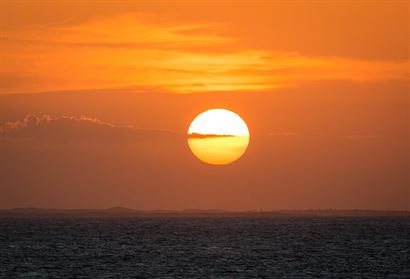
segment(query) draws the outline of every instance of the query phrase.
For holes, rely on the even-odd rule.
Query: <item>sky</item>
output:
[[[350,209],[409,210],[410,182],[410,66],[409,61],[410,9],[408,1],[75,1],[5,1],[0,2],[0,208],[27,207],[70,208],[103,208],[122,206],[139,209],[205,209],[250,210],[304,209]],[[250,134],[250,143],[245,154],[232,164],[221,166],[207,165],[195,158],[188,146],[186,133],[191,122],[201,112],[215,108],[224,108],[238,113],[247,123]]]

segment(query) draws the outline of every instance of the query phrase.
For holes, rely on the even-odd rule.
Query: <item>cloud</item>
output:
[[[149,20],[145,15],[127,14],[123,15],[103,18],[88,21],[82,24],[53,28],[59,34],[58,39],[59,42],[70,44],[81,44],[105,47],[144,48],[177,49],[195,47],[202,47],[219,45],[235,41],[233,38],[216,35],[208,34],[205,29],[213,27],[213,23],[165,24]]]
[[[348,80],[366,82],[383,80],[408,79],[409,60],[368,60],[338,57],[307,56],[300,53],[258,48],[246,46],[242,38],[222,34],[223,28],[216,23],[209,22],[187,23],[164,23],[157,19],[138,14],[127,14],[117,16],[105,17],[62,26],[38,26],[23,30],[10,32],[6,30],[0,43],[0,57],[3,64],[8,66],[7,72],[0,72],[0,80],[18,80],[19,82],[7,82],[0,87],[2,93],[105,88],[113,88],[135,86],[154,87],[178,93],[185,93],[215,91],[258,91],[297,85],[302,82],[321,80]]]
[[[40,125],[52,121],[52,118],[48,115],[43,115],[39,117],[39,116],[31,114],[29,114],[25,116],[23,120],[14,121],[7,122],[4,124],[0,126],[0,133],[5,134],[18,130],[24,129],[30,127]]]
[[[109,127],[117,127],[110,123],[101,121],[98,119],[85,116],[62,116],[54,118],[49,115],[45,114],[38,116],[34,114],[27,114],[22,120],[12,121],[7,122],[0,126],[0,131],[4,134],[10,133],[12,132],[37,126],[43,126],[48,124],[52,122],[59,122],[67,120],[70,121],[81,121],[88,122]]]
[[[45,143],[52,142],[94,141],[95,143],[117,141],[128,141],[152,139],[168,139],[179,138],[180,134],[167,131],[149,130],[138,129],[132,126],[121,126],[99,120],[100,119],[87,116],[63,116],[53,117],[46,114],[40,115],[28,114],[21,120],[7,122],[0,126],[0,136],[13,139],[38,139]]]

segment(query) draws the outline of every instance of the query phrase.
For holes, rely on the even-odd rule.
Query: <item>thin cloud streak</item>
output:
[[[64,120],[73,121],[83,121],[105,126],[108,127],[128,128],[132,128],[132,126],[117,126],[108,122],[104,122],[96,118],[91,117],[82,115],[80,116],[65,116],[53,117],[47,114],[45,114],[38,116],[34,114],[28,114],[21,120],[13,121],[9,121],[0,126],[0,133],[6,134],[11,131],[23,129],[32,126],[37,126],[45,124],[56,121]]]
[[[42,115],[28,114],[21,120],[7,122],[0,125],[0,139],[8,139],[12,140],[21,139],[40,139],[43,144],[75,142],[89,142],[93,144],[120,142],[138,142],[145,139],[156,140],[170,140],[182,138],[182,134],[163,130],[155,130],[139,129],[130,125],[117,125],[103,121],[97,118],[83,115],[79,116],[59,116],[55,117],[45,114]]]

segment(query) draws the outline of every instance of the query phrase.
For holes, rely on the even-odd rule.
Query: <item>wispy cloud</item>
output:
[[[42,143],[80,141],[87,140],[96,143],[118,141],[131,141],[147,139],[167,139],[179,137],[179,134],[167,131],[153,130],[144,130],[131,126],[117,125],[92,117],[83,115],[79,116],[59,116],[55,117],[45,114],[41,115],[29,114],[20,120],[7,122],[0,125],[0,136],[13,139],[18,138],[40,138]]]
[[[0,73],[0,80],[4,81],[0,88],[4,92],[19,92],[135,86],[143,86],[156,87],[179,93],[218,91],[265,90],[279,87],[296,85],[301,82],[313,80],[333,80],[372,81],[394,79],[407,79],[409,72],[409,61],[375,61],[334,57],[305,56],[295,52],[281,52],[270,49],[250,49],[241,44],[241,39],[220,34],[217,23],[164,24],[140,15],[125,15],[121,16],[102,18],[68,26],[41,26],[19,32],[5,33],[0,43],[2,65],[8,65]],[[27,77],[27,82],[11,83],[7,80],[13,80],[13,74],[20,80],[22,76]]]
[[[133,128],[130,126],[117,126],[108,122],[104,122],[96,118],[91,117],[82,115],[80,116],[65,116],[53,117],[47,114],[45,114],[38,116],[34,114],[27,114],[22,120],[12,121],[7,122],[1,125],[0,126],[0,132],[4,134],[17,130],[23,129],[31,127],[44,125],[48,124],[52,122],[67,121],[76,121],[92,123],[99,125],[102,125],[108,127],[124,127]]]

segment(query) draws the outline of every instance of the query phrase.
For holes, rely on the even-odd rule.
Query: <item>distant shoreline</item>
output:
[[[338,210],[334,209],[296,210],[251,211],[230,211],[219,209],[210,209],[206,210],[196,209],[174,210],[141,210],[119,207],[104,209],[57,209],[35,208],[25,208],[0,209],[0,217],[132,217],[155,216],[295,216],[340,217],[346,216],[347,217],[361,216],[365,217],[378,216],[410,216],[410,211],[402,210]]]

